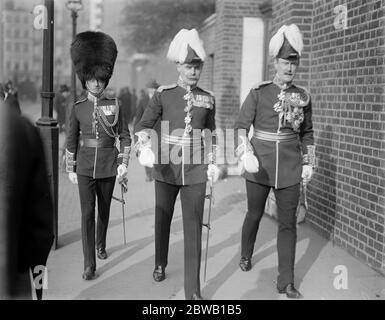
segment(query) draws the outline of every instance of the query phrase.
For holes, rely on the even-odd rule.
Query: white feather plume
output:
[[[175,36],[170,44],[168,52],[167,57],[170,61],[175,62],[183,63],[187,57],[188,51],[188,45],[193,49],[202,61],[204,61],[206,57],[205,51],[203,47],[203,42],[200,38],[198,33],[196,29],[186,30],[188,29],[181,29]]]
[[[297,51],[300,57],[303,49],[303,38],[301,33],[299,29],[294,23],[290,25],[283,25],[276,33],[271,39],[269,45],[269,53],[271,57],[276,57],[283,44],[285,37],[293,48]]]

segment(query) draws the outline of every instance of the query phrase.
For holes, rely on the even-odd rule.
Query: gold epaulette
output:
[[[75,104],[75,105],[86,101],[88,100],[86,96],[84,99],[76,101]]]
[[[272,81],[268,81],[270,80],[266,81],[263,81],[253,86],[252,89],[256,89],[255,90],[260,88],[261,87],[272,83]]]
[[[178,84],[172,84],[168,85],[162,85],[158,87],[157,92],[161,92],[165,90],[172,89],[178,86],[176,85]]]
[[[198,87],[200,90],[207,93],[213,97],[214,97],[214,92],[212,91],[208,91],[210,90],[203,89],[200,87]]]
[[[299,89],[303,90],[306,94],[310,96],[310,93],[308,89],[302,86],[300,86],[296,84],[295,83],[295,87],[297,87]]]

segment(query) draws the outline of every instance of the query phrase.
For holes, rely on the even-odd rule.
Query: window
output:
[[[8,72],[11,71],[11,61],[7,61],[7,70]]]
[[[29,66],[28,62],[26,60],[24,63],[24,71],[27,72],[28,72]]]
[[[20,36],[20,30],[19,29],[15,29],[15,30],[14,34],[15,38],[19,38]]]
[[[15,52],[20,52],[20,43],[15,43]]]

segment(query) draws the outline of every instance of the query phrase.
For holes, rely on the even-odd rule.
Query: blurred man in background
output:
[[[4,85],[4,86],[0,84],[0,97],[3,102],[4,102],[4,106],[16,112],[16,113],[21,114],[21,111],[17,93],[16,89],[15,89],[11,80],[8,80]]]
[[[53,201],[49,185],[46,161],[41,138],[36,127],[12,110],[4,107],[4,102],[0,100],[0,234],[0,299],[33,299],[30,275],[31,270],[34,277],[34,286],[37,298],[42,299],[43,277],[46,263],[53,241]]]

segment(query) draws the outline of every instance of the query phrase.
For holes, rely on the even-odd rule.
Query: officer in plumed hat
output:
[[[71,111],[66,154],[66,169],[72,183],[78,184],[81,206],[82,218],[81,223],[84,260],[84,268],[83,279],[90,280],[95,277],[96,263],[95,248],[99,259],[107,259],[106,244],[106,238],[110,212],[110,207],[116,176],[120,179],[126,175],[130,152],[131,140],[126,119],[123,116],[116,98],[109,98],[105,96],[105,90],[112,75],[117,55],[117,48],[113,39],[108,35],[101,32],[88,31],[77,34],[71,45],[71,56],[76,72],[83,87],[87,92],[87,97],[75,103]],[[96,197],[97,199],[98,213],[95,245],[95,211]]]
[[[309,93],[306,89],[295,84],[293,80],[297,70],[303,48],[302,34],[295,24],[282,26],[272,38],[269,45],[269,52],[274,61],[276,73],[273,81],[266,81],[258,84],[251,89],[241,108],[240,113],[235,125],[241,143],[238,148],[238,155],[242,157],[249,154],[257,159],[259,169],[251,172],[246,169],[243,174],[246,180],[247,200],[248,210],[243,224],[240,267],[244,271],[249,271],[252,266],[251,260],[259,224],[264,211],[265,205],[270,189],[273,189],[278,209],[278,235],[277,239],[278,259],[278,270],[277,289],[279,293],[285,294],[290,298],[301,298],[301,295],[294,285],[294,271],[296,240],[296,213],[300,192],[301,178],[305,184],[310,181],[315,163],[315,149],[313,135],[311,98]],[[250,141],[247,137],[251,125],[254,125],[254,133]]]
[[[150,143],[149,133],[159,120],[161,125],[157,125],[158,142],[157,162],[154,166],[155,194],[155,265],[153,276],[155,281],[163,281],[166,276],[165,271],[168,261],[170,226],[178,193],[180,193],[182,207],[184,238],[184,289],[186,299],[201,299],[200,284],[201,245],[202,224],[206,185],[208,178],[213,180],[217,168],[215,164],[215,142],[212,133],[215,129],[215,104],[213,94],[197,86],[206,56],[203,45],[198,33],[195,29],[190,30],[182,29],[176,34],[169,47],[167,58],[175,63],[179,76],[177,83],[165,86],[161,86],[157,89],[136,128],[136,133],[138,137],[139,161],[150,163],[149,159],[142,155]],[[205,132],[205,139],[201,136]]]

